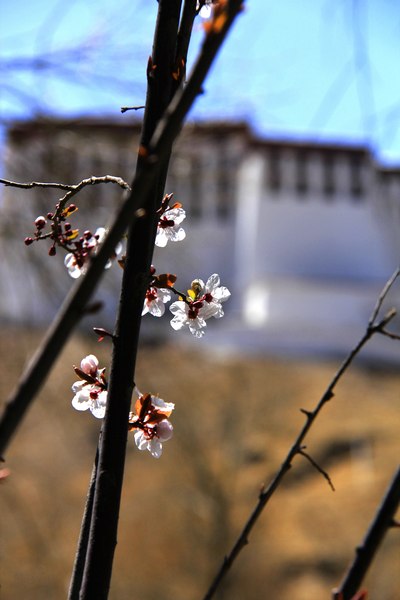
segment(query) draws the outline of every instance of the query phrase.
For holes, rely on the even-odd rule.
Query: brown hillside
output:
[[[129,442],[119,535],[111,594],[111,600],[201,600],[219,564],[256,501],[259,488],[276,471],[304,420],[299,408],[313,408],[336,369],[338,364],[251,358],[222,358],[175,346],[143,347],[137,372],[137,386],[176,403],[173,419],[175,434],[159,460],[137,450],[131,437]],[[330,597],[331,588],[338,584],[361,539],[398,464],[400,419],[400,372],[369,368],[358,361],[339,384],[335,398],[326,406],[307,442],[308,452],[329,472],[336,489],[334,493],[308,462],[299,459],[260,520],[219,598],[230,600],[317,600]],[[109,345],[76,336],[66,349],[10,447],[6,463],[12,474],[0,488],[1,539],[0,600],[65,598],[100,424],[92,415],[72,410],[70,387],[75,378],[72,368],[87,353],[94,353],[107,365]],[[366,582],[372,600],[397,600],[400,587],[400,535],[395,529],[389,533]],[[41,337],[33,332],[3,331],[0,341],[3,376],[0,381],[1,399],[11,390],[28,356]]]

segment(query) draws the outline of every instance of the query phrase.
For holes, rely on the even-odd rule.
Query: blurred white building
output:
[[[166,190],[173,193],[187,211],[185,226],[187,237],[183,242],[156,250],[154,260],[157,270],[177,273],[181,288],[185,289],[194,277],[206,278],[216,271],[234,294],[226,307],[226,318],[212,324],[207,333],[208,342],[226,347],[291,352],[340,352],[356,341],[364,329],[381,287],[400,262],[400,169],[386,169],[376,163],[370,151],[365,147],[284,140],[257,139],[245,124],[207,123],[186,126],[175,148]],[[10,129],[5,151],[5,176],[15,181],[59,181],[72,184],[91,175],[118,175],[129,181],[133,174],[140,129],[137,123],[84,121],[40,121],[16,124]],[[27,321],[41,321],[55,310],[71,283],[62,265],[62,258],[47,260],[44,243],[25,248],[21,240],[32,232],[31,223],[37,215],[51,210],[60,195],[54,191],[4,189],[3,194],[1,244],[7,258],[2,264],[0,318]],[[80,219],[94,228],[108,222],[121,196],[120,190],[107,185],[91,187],[78,196]],[[120,273],[107,276],[102,291],[107,317],[112,320]],[[10,276],[15,268],[19,271],[30,264],[24,285],[30,292],[22,294],[18,281],[10,293]],[[371,343],[372,351],[385,354],[388,341],[384,339]],[[396,293],[388,300],[396,305]]]

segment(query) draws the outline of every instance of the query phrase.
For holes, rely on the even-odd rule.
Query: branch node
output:
[[[310,419],[312,417],[313,413],[311,411],[301,408],[300,407],[300,412],[301,412],[308,418],[306,419]]]

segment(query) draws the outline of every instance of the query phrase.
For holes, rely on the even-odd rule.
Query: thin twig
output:
[[[126,106],[120,108],[121,113],[124,113],[131,110],[135,110],[145,109],[145,108],[144,104],[143,106],[134,106],[130,107]]]
[[[374,334],[380,332],[397,313],[393,308],[385,314],[381,321],[376,322],[380,308],[392,285],[400,274],[400,269],[397,269],[385,285],[379,296],[368,323],[365,333],[343,362],[332,379],[313,411],[302,410],[306,417],[306,421],[281,465],[279,469],[267,488],[263,488],[260,493],[257,504],[248,518],[229,554],[225,556],[219,570],[205,595],[203,600],[211,600],[226,575],[242,549],[248,544],[249,535],[266,505],[281,483],[284,477],[291,467],[294,457],[301,452],[305,438],[325,404],[334,396],[334,390],[338,382],[361,350]]]
[[[386,297],[394,283],[400,274],[400,268],[399,266],[386,283],[379,296],[376,303],[369,320],[368,325],[372,327],[375,322],[379,312]]]
[[[386,492],[381,505],[378,510],[361,545],[356,548],[356,555],[341,585],[333,593],[333,600],[350,600],[357,593],[364,578],[385,535],[392,525],[394,517],[400,503],[400,468],[398,468],[393,479]]]
[[[305,452],[305,446],[298,451],[298,455],[299,454],[306,458],[310,463],[327,481],[332,491],[335,491],[335,488],[331,479],[328,473],[323,469],[318,464],[309,454]]]
[[[128,183],[121,178],[116,176],[106,175],[104,176],[92,176],[83,180],[76,184],[65,184],[57,182],[36,182],[22,183],[4,179],[0,179],[0,183],[1,183],[8,187],[14,187],[26,189],[30,189],[36,187],[41,187],[59,189],[76,193],[80,191],[84,186],[106,183],[113,183],[118,185],[124,189],[130,190],[131,189]]]
[[[390,338],[391,339],[396,340],[400,340],[400,335],[396,334],[395,334],[384,329],[383,329],[379,332],[383,335]]]

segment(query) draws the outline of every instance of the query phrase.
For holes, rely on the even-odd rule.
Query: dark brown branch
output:
[[[333,591],[333,600],[350,600],[357,593],[364,578],[385,535],[392,525],[395,515],[400,503],[400,469],[399,467],[391,483],[386,491],[383,501],[377,512],[361,545],[356,550],[356,556],[339,588]]]
[[[79,600],[80,591],[81,587],[87,552],[87,547],[90,529],[91,519],[93,506],[98,460],[98,450],[97,450],[88,491],[82,522],[76,555],[75,558],[69,591],[68,600]]]
[[[126,448],[128,415],[130,407],[142,310],[149,275],[158,219],[157,209],[161,206],[168,163],[173,140],[181,126],[182,120],[199,90],[217,49],[221,44],[234,17],[218,33],[218,44],[213,43],[210,47],[205,43],[193,74],[193,83],[175,95],[176,101],[160,129],[160,120],[176,87],[174,73],[178,24],[181,1],[160,0],[154,47],[148,70],[148,89],[141,144],[137,168],[138,175],[146,170],[148,164],[156,165],[151,186],[146,191],[145,214],[142,220],[134,224],[129,231],[126,257],[113,351],[107,406],[100,449],[98,469],[88,548],[80,598],[100,600],[107,597],[110,582],[113,558],[116,541],[118,517]],[[153,131],[157,127],[160,134],[154,141]],[[235,0],[231,0],[227,6],[235,6]],[[175,124],[168,127],[171,118]],[[160,146],[164,152],[156,151]]]
[[[374,334],[379,332],[397,313],[393,310],[389,311],[382,320],[376,323],[379,311],[385,298],[400,273],[398,268],[388,281],[379,296],[378,301],[372,313],[365,333],[358,343],[348,355],[332,379],[318,403],[313,411],[302,410],[306,417],[306,421],[276,474],[267,488],[263,488],[259,496],[258,501],[229,553],[224,559],[219,570],[205,596],[203,600],[210,600],[213,596],[241,551],[248,543],[249,535],[268,502],[279,486],[287,472],[291,469],[294,457],[301,452],[305,438],[325,404],[333,397],[335,386],[364,346]]]
[[[128,431],[128,418],[130,410],[143,304],[150,270],[158,219],[157,210],[162,202],[169,152],[157,162],[155,175],[151,186],[146,195],[144,207],[145,213],[142,219],[133,224],[128,233],[126,255],[113,348],[107,404],[99,450],[99,460],[85,566],[80,593],[81,600],[95,598],[99,600],[108,598],[114,554],[117,541],[117,532]],[[149,62],[155,68],[148,71],[148,87],[141,139],[141,148],[147,146],[157,124],[171,100],[173,78],[172,74],[181,6],[181,0],[160,0],[153,46],[152,56]],[[137,172],[141,171],[147,157],[141,152],[138,157]]]

